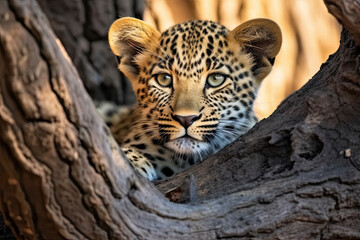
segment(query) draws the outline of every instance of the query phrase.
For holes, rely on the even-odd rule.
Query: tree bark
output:
[[[286,99],[270,117],[262,121],[246,134],[214,156],[195,166],[157,184],[158,189],[134,171],[124,157],[96,112],[71,62],[54,35],[46,18],[35,1],[6,0],[0,3],[0,209],[6,221],[17,238],[32,239],[217,239],[221,238],[302,239],[360,239],[360,123],[360,47],[355,42],[360,30],[355,28],[350,31],[344,30],[339,48],[304,87]],[[359,2],[343,0],[330,5],[329,10],[347,27],[360,21]],[[168,201],[161,192],[171,200],[184,203],[178,204]]]
[[[61,41],[75,66],[86,89],[92,99],[112,101],[118,104],[133,104],[136,100],[132,90],[130,82],[118,71],[116,59],[109,47],[107,37],[109,27],[115,20],[121,16],[126,16],[142,18],[145,5],[145,0],[82,0],[60,1],[37,0],[48,19],[56,35]]]

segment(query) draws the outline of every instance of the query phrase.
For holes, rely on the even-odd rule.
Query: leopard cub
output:
[[[111,131],[127,157],[138,171],[150,180],[158,179],[170,176],[220,150],[250,129],[257,121],[252,108],[260,83],[270,72],[281,46],[282,39],[280,29],[276,23],[267,19],[256,19],[245,22],[231,31],[217,23],[205,20],[190,21],[176,25],[161,34],[156,30],[144,22],[133,18],[126,17],[115,20],[109,31],[109,41],[112,52],[120,58],[119,69],[131,81],[138,103],[125,119],[112,122]]]

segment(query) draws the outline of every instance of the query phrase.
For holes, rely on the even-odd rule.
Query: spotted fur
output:
[[[130,79],[137,98],[137,105],[128,117],[112,125],[111,129],[115,138],[128,158],[138,171],[150,180],[168,177],[220,150],[243,134],[257,122],[252,108],[258,88],[263,78],[270,73],[275,58],[281,46],[281,32],[276,23],[266,19],[256,19],[243,23],[232,31],[217,23],[203,20],[191,21],[176,25],[161,34],[142,21],[131,18],[121,18],[112,25],[109,32],[109,42],[112,50],[120,59],[119,69]]]

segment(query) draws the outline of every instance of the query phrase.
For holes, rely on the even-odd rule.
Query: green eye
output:
[[[172,79],[171,75],[164,73],[159,73],[161,74],[157,74],[154,76],[156,81],[160,86],[165,87],[170,87],[172,83]]]
[[[227,77],[226,75],[218,73],[215,73],[208,75],[207,80],[207,84],[211,87],[217,87],[224,83]]]

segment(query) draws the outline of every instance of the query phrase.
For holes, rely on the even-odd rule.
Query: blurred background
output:
[[[177,23],[183,22],[191,19],[210,19],[221,23],[231,30],[241,23],[247,20],[260,17],[272,19],[280,25],[283,33],[283,43],[282,48],[275,62],[274,69],[261,86],[255,106],[255,112],[260,119],[269,116],[283,99],[298,89],[312,77],[331,54],[336,51],[339,44],[340,27],[334,18],[329,14],[322,0],[181,0],[90,0],[86,1],[78,0],[57,1],[53,0],[38,0],[49,19],[54,29],[77,68],[87,90],[94,99],[112,101],[118,104],[129,104],[134,103],[135,99],[129,82],[117,70],[115,58],[111,52],[107,42],[107,32],[112,22],[119,17],[130,16],[142,19],[162,31]]]

